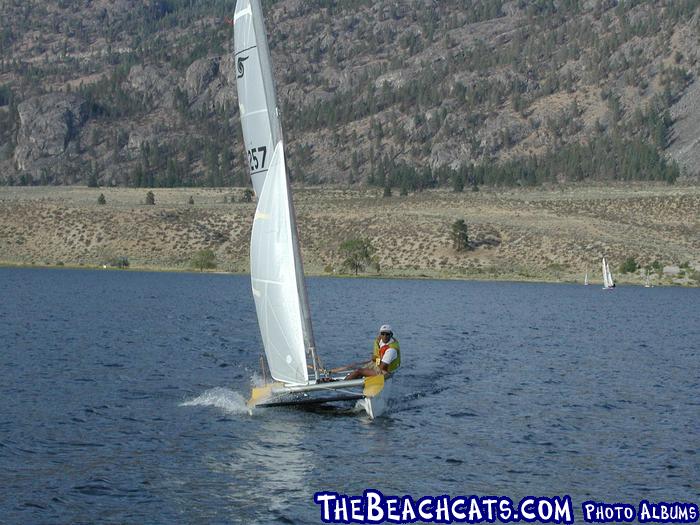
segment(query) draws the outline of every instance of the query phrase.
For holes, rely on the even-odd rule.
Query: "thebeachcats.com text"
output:
[[[516,502],[505,496],[452,496],[446,495],[421,497],[416,499],[408,495],[384,495],[379,490],[368,489],[361,495],[347,495],[334,492],[317,492],[314,496],[314,503],[319,506],[321,520],[325,523],[416,523],[513,523],[517,522],[540,523],[573,524],[576,518],[571,497],[567,495],[548,497],[527,496]],[[693,503],[671,502],[652,502],[645,500],[635,504],[621,503],[610,503],[589,500],[582,503],[580,507],[579,521],[587,523],[697,523],[700,518],[697,505]]]

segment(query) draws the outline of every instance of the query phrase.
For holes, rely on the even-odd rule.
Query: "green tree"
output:
[[[193,196],[190,196],[188,200],[188,204],[190,205],[194,205],[194,200]]]
[[[200,272],[206,269],[213,269],[217,267],[216,256],[214,252],[210,249],[205,249],[197,252],[191,261],[191,266],[200,270]]]
[[[462,218],[452,223],[450,237],[456,251],[464,251],[469,249],[468,227],[466,223]]]
[[[98,198],[97,203],[100,205],[105,205],[106,203],[106,199],[104,195],[104,194],[101,193]]]
[[[340,252],[344,258],[343,267],[352,271],[357,275],[359,272],[364,271],[366,267],[371,266],[379,267],[374,254],[376,251],[369,239],[359,238],[355,238],[344,241],[340,246]]]
[[[452,177],[452,186],[454,191],[459,193],[463,192],[465,184],[464,175],[460,172],[455,172]]]
[[[620,267],[620,273],[632,273],[636,272],[639,267],[637,261],[632,257],[628,257],[622,264]]]
[[[145,203],[148,205],[155,205],[155,197],[153,192],[152,191],[148,191],[146,195]]]

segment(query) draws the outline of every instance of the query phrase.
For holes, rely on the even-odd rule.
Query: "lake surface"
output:
[[[317,345],[327,367],[368,358],[378,325],[391,322],[401,343],[403,364],[395,379],[390,414],[374,421],[355,413],[266,409],[249,416],[244,401],[259,367],[261,345],[247,276],[34,269],[0,269],[0,389],[4,402],[0,415],[0,523],[189,523],[318,523],[321,511],[312,498],[320,490],[360,496],[369,487],[394,495],[497,495],[510,497],[572,495],[577,522],[582,521],[580,504],[588,499],[637,504],[641,499],[698,502],[700,494],[700,289],[623,287],[605,293],[597,286],[472,282],[311,278],[308,282]]]

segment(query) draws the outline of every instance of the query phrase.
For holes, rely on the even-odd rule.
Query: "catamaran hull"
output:
[[[364,411],[368,415],[370,419],[374,419],[380,417],[386,413],[388,405],[388,401],[390,396],[390,382],[387,382],[380,393],[372,397],[364,397],[356,402],[355,407],[355,411],[359,412]]]
[[[365,411],[372,420],[386,412],[388,396],[388,382],[384,382],[382,378],[376,378],[382,382],[383,387],[377,392],[366,388],[365,379],[359,379],[347,381],[341,380],[304,385],[291,386],[280,383],[275,383],[254,389],[248,404],[249,414],[253,414],[253,409],[289,406],[295,407],[330,406],[347,406],[347,402],[355,402],[354,407],[355,412]]]

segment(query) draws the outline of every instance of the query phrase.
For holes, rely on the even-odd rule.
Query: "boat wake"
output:
[[[217,387],[206,391],[195,398],[181,403],[180,406],[212,406],[230,414],[247,414],[248,410],[245,398],[239,393],[230,389],[222,387]]]

